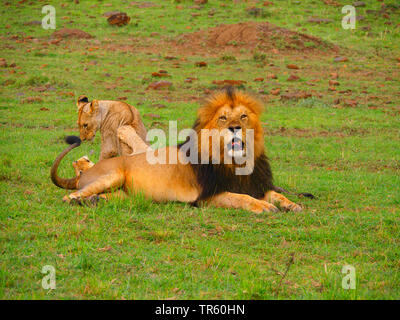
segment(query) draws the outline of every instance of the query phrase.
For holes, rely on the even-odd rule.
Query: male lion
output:
[[[101,149],[100,160],[109,158],[119,155],[129,155],[133,153],[138,153],[143,152],[149,147],[146,143],[146,130],[139,113],[137,109],[124,102],[103,100],[94,100],[90,102],[86,95],[81,95],[78,99],[77,103],[78,111],[78,124],[80,132],[80,138],[83,140],[92,140],[99,129],[101,133]]]
[[[229,88],[210,96],[198,111],[198,117],[193,128],[199,138],[193,142],[193,138],[178,146],[172,146],[129,156],[123,156],[101,160],[91,168],[83,172],[77,184],[75,179],[62,179],[57,176],[57,168],[64,155],[81,143],[78,137],[69,137],[67,142],[73,143],[58,156],[52,167],[52,180],[57,182],[57,186],[68,189],[79,189],[64,198],[65,201],[79,201],[106,193],[105,198],[126,196],[140,192],[157,202],[177,201],[195,204],[208,204],[216,207],[245,209],[257,213],[278,211],[277,205],[284,210],[300,211],[301,207],[276,192],[272,180],[272,174],[268,160],[264,153],[264,144],[263,131],[259,119],[262,109],[261,104],[253,98],[242,92]],[[202,138],[205,129],[214,129],[221,134],[219,138],[223,144],[221,148],[217,148],[218,155],[225,161],[230,156],[234,159],[229,163],[212,163],[216,155],[209,149],[215,149],[213,145],[208,146]],[[244,166],[236,159],[251,150],[254,155],[252,170],[247,175],[237,175],[235,170]],[[182,162],[170,161],[171,157],[177,159],[184,158],[193,150],[187,147],[195,146],[199,151],[196,156],[200,161],[208,157],[210,163]],[[167,155],[165,164],[153,164],[149,160],[149,152],[153,152],[155,156],[163,153]],[[250,146],[246,137],[248,128],[254,133],[254,143]],[[109,192],[117,189],[119,192]]]

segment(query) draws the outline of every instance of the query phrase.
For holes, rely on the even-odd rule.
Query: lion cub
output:
[[[76,176],[79,180],[79,178],[82,173],[83,172],[89,169],[95,165],[92,161],[91,162],[87,156],[84,156],[75,161],[73,161],[72,165],[75,171]]]

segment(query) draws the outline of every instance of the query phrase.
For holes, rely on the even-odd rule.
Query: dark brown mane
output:
[[[267,191],[274,190],[272,172],[267,158],[264,154],[255,159],[254,168],[252,173],[248,175],[236,175],[234,171],[225,167],[224,164],[192,164],[192,168],[196,174],[198,184],[200,185],[202,192],[196,201],[200,201],[223,192],[229,192],[242,194],[246,194],[258,199],[262,198]]]
[[[197,181],[200,186],[202,191],[196,202],[200,201],[223,192],[229,192],[242,194],[246,194],[259,199],[263,197],[267,191],[274,190],[273,182],[273,178],[269,162],[264,152],[262,135],[261,137],[260,148],[260,152],[254,160],[254,168],[250,175],[236,175],[233,166],[228,167],[223,164],[201,164],[199,154],[199,164],[191,164],[197,178]],[[204,105],[199,109],[198,116],[193,126],[194,130],[199,133],[202,127],[207,121],[215,110],[226,102],[235,103],[241,102],[253,110],[257,114],[261,113],[262,108],[258,101],[247,95],[242,92],[236,92],[233,87],[229,87],[211,96],[206,100]],[[189,138],[178,146],[179,148],[189,142]]]

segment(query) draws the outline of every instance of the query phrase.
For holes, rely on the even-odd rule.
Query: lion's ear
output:
[[[85,95],[81,95],[78,97],[77,104],[78,109],[83,105],[89,102],[88,97]]]
[[[98,111],[99,105],[98,100],[93,100],[90,105],[90,109],[92,113],[93,112]]]

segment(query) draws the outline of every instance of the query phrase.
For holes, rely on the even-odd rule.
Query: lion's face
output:
[[[256,158],[264,151],[263,144],[263,134],[259,118],[261,111],[261,107],[259,103],[251,97],[240,92],[236,92],[232,97],[227,92],[223,92],[212,97],[208,100],[206,105],[199,109],[199,124],[196,130],[201,134],[198,142],[202,157],[208,148],[204,144],[205,135],[209,135],[208,152],[206,156],[215,159],[215,153],[218,152],[221,163],[227,163],[225,158],[230,158],[236,160],[247,156]],[[216,142],[214,137],[217,137],[219,144],[219,148],[215,146]],[[209,136],[210,131],[214,133]],[[200,129],[209,129],[207,130],[198,130]]]
[[[79,98],[82,100],[78,100],[78,114],[79,112],[78,121],[78,125],[80,133],[80,137],[82,141],[88,140],[92,140],[100,126],[100,116],[99,112],[98,101],[95,100],[91,102],[88,102],[87,97]]]
[[[86,156],[84,156],[73,162],[73,167],[77,176],[79,175],[86,170],[94,166],[94,163],[90,161],[88,157]]]

